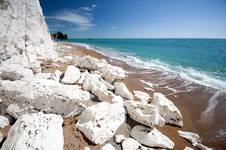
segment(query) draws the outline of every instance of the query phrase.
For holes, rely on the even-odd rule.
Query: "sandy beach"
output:
[[[203,143],[211,147],[222,149],[226,148],[225,141],[214,141],[210,142],[205,136],[208,131],[208,127],[212,125],[206,124],[206,127],[203,127],[204,123],[199,122],[200,113],[205,109],[207,104],[205,99],[209,99],[212,95],[204,94],[205,90],[200,86],[195,84],[192,86],[197,86],[196,90],[192,90],[187,92],[179,91],[173,91],[165,85],[157,86],[159,87],[145,88],[149,86],[139,80],[150,81],[158,80],[161,76],[161,72],[151,70],[135,68],[130,66],[124,62],[116,60],[114,60],[95,51],[90,50],[83,47],[67,43],[58,43],[59,45],[63,45],[70,48],[65,51],[65,55],[75,56],[78,55],[84,56],[85,55],[90,55],[99,59],[103,58],[107,59],[109,63],[119,66],[129,72],[128,76],[124,82],[128,87],[130,91],[134,90],[138,90],[146,92],[151,95],[155,92],[160,92],[166,95],[178,107],[181,112],[183,116],[184,122],[183,128],[179,128],[171,125],[166,125],[162,128],[157,128],[161,131],[176,143],[174,150],[180,150],[187,146],[192,146],[189,142],[179,136],[177,132],[178,130],[182,130],[194,132],[200,134],[203,140]],[[74,136],[77,131],[73,126],[76,122],[73,118],[65,120],[64,132],[69,134],[65,134],[65,149],[72,149],[79,145],[80,148],[85,145],[91,146],[91,143],[87,141],[84,137],[79,134],[75,137]],[[132,123],[124,125],[124,132],[128,132],[136,124],[132,121],[126,121]],[[184,83],[179,79],[174,80],[168,81],[169,82],[164,84],[174,84],[179,85]],[[98,148],[98,146],[94,146],[91,148]],[[43,68],[43,70],[47,69],[47,70],[51,68]],[[186,87],[181,87],[181,89],[186,89]],[[211,130],[215,130],[213,125]],[[68,144],[68,137],[70,142]],[[78,145],[74,143],[79,143]]]

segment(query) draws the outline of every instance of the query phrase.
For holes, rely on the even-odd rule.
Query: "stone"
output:
[[[141,91],[133,91],[133,93],[134,97],[138,99],[139,100],[148,102],[150,98],[150,95],[148,93]]]
[[[110,83],[117,82],[115,81],[120,81],[124,80],[127,75],[126,74],[125,70],[124,70],[121,68],[117,66],[113,66],[110,64],[108,64],[103,67],[99,69],[98,69],[102,74],[103,78]]]
[[[84,149],[85,150],[91,150],[89,147],[85,146]]]
[[[50,79],[52,74],[50,73],[39,73],[35,74],[35,77],[40,78],[46,79]]]
[[[191,132],[183,131],[179,130],[178,132],[179,136],[183,137],[184,138],[189,141],[192,145],[202,150],[212,150],[212,148],[210,148],[202,144],[201,143],[201,139],[199,135],[195,133]]]
[[[115,135],[115,142],[117,143],[121,143],[127,138],[123,135]]]
[[[138,150],[157,150],[154,148],[146,147],[144,146],[140,146],[140,149]],[[165,149],[158,149],[161,150],[167,150]]]
[[[79,69],[76,67],[71,65],[69,66],[68,66],[64,74],[64,76],[61,81],[62,83],[69,84],[73,84],[75,83],[80,79],[81,73]]]
[[[15,150],[23,150],[21,149],[27,150],[25,149],[34,150],[38,149],[47,150],[63,150],[64,139],[63,136],[63,130],[62,125],[63,121],[62,117],[58,115],[52,114],[34,113],[36,114],[28,114],[21,116],[11,128],[8,133],[8,136],[2,146],[2,149],[10,150],[14,149]]]
[[[39,59],[55,59],[57,56],[56,52],[53,49],[53,43],[50,36],[40,5],[39,0],[29,0],[23,1],[7,0],[3,0],[0,9],[0,32],[1,30],[0,39],[0,47],[1,51],[0,58],[0,63],[14,56],[19,55],[23,55],[28,60],[26,60],[28,64],[35,63]]]
[[[73,61],[74,65],[78,67],[87,69],[92,70],[97,70],[97,69],[102,67],[106,65],[108,63],[105,61],[103,61],[96,58],[92,57],[88,55],[84,56],[78,56],[73,59]]]
[[[128,89],[124,83],[120,82],[116,82],[114,83],[115,89],[115,93],[119,95],[124,98],[128,99],[129,100],[133,100],[134,98],[134,97],[130,91]]]
[[[113,137],[116,131],[123,122],[124,124],[125,118],[125,110],[122,104],[118,103],[111,104],[106,102],[101,102],[97,104],[89,107],[84,110],[80,116],[79,120],[78,121],[75,126],[79,130],[93,143],[96,144],[102,144],[108,140]]]
[[[165,123],[164,117],[163,119],[159,114],[159,112],[158,108],[153,105],[144,103],[144,102],[139,101],[135,101],[131,100],[132,101],[124,101],[124,106],[125,106],[130,117],[132,119],[142,124],[147,126],[152,127],[156,125],[163,127]]]
[[[56,81],[35,77],[31,78],[23,78],[22,80],[10,81],[6,80],[2,81],[0,81],[0,93],[2,96],[3,94],[2,99],[7,106],[8,106],[13,103],[16,103],[20,105],[27,104],[25,105],[30,105],[34,107],[40,111],[44,111],[44,112],[61,114],[62,116],[66,116],[76,109],[74,108],[80,109],[80,107],[78,103],[90,100],[90,93],[86,91],[81,90],[79,86],[73,85],[68,85],[62,84]]]
[[[83,73],[82,71],[80,78],[77,82],[79,84],[83,84],[84,81],[86,77],[89,73],[86,69]]]
[[[193,148],[189,147],[186,146],[184,149],[185,150],[195,150]]]
[[[172,124],[181,127],[183,126],[183,119],[182,115],[179,110],[173,103],[173,102],[166,98],[163,94],[159,93],[154,93],[153,95],[153,99],[152,104],[159,108],[159,112],[161,116],[165,119],[166,123]]]
[[[4,117],[6,116],[1,116],[0,114],[0,128],[6,128],[4,127],[9,126],[9,122],[8,118]]]
[[[21,65],[19,64],[5,64],[0,66],[1,78],[5,80],[10,80],[14,81],[15,80],[19,80],[25,77],[29,77],[33,76],[33,74],[32,70],[25,68]]]
[[[118,96],[113,96],[112,101],[112,103],[122,103],[122,105],[124,101],[122,97],[117,95]]]
[[[175,144],[167,137],[164,135],[159,131],[155,128],[150,128],[140,125],[136,125],[138,126],[133,127],[131,131],[131,136],[139,142],[144,145],[150,147],[158,148],[173,149]]]
[[[100,75],[94,74],[88,74],[85,79],[83,83],[83,88],[84,90],[92,92],[95,96],[97,96],[100,101],[106,101],[111,102],[113,97],[114,97],[114,96],[113,92],[112,92],[108,90],[110,86],[108,85],[102,80]]]
[[[122,150],[138,150],[141,145],[139,142],[132,138],[128,138],[122,142]]]
[[[115,150],[114,146],[113,146],[110,144],[106,144],[100,148],[102,149],[100,150]]]
[[[14,103],[12,104],[11,104],[7,107],[6,112],[10,115],[16,119],[17,119],[21,116],[25,114],[34,113],[38,111],[33,107],[31,106],[19,106],[18,104]]]
[[[51,80],[54,80],[59,82],[62,74],[63,73],[59,70],[55,70],[57,71],[53,71],[55,72],[51,74],[50,77]]]

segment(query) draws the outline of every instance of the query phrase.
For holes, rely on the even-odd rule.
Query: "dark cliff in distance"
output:
[[[51,34],[52,39],[66,40],[68,40],[68,38],[67,34],[65,34],[61,32],[58,31],[58,32]]]

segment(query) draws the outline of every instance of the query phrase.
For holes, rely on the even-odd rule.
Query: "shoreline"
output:
[[[96,58],[100,59],[105,58],[110,64],[118,66],[122,68],[128,72],[128,77],[124,81],[130,91],[134,90],[138,90],[146,92],[151,95],[153,94],[152,88],[156,92],[162,93],[174,103],[182,113],[184,121],[184,125],[182,129],[171,125],[166,125],[162,128],[158,128],[161,132],[167,136],[176,143],[174,150],[181,150],[186,146],[193,147],[190,143],[179,136],[177,132],[179,130],[194,132],[199,134],[202,140],[203,144],[216,149],[222,150],[226,148],[225,137],[217,137],[220,135],[214,134],[220,129],[225,129],[224,115],[218,115],[225,111],[224,110],[226,103],[223,103],[223,105],[216,105],[221,108],[215,108],[216,110],[220,109],[216,112],[214,120],[206,120],[209,122],[203,122],[201,117],[202,113],[209,107],[208,104],[214,94],[210,88],[199,85],[194,83],[190,85],[188,87],[184,86],[184,80],[177,78],[172,80],[166,81],[169,83],[161,84],[157,87],[151,88],[146,84],[139,80],[143,80],[147,82],[154,81],[161,81],[161,76],[165,76],[164,73],[149,69],[142,69],[130,66],[125,62],[113,59],[98,52],[87,48],[80,45],[76,45],[73,43],[63,43],[57,42],[57,46],[65,51],[61,51],[62,56],[78,56],[76,55],[84,56],[89,55]],[[83,145],[79,148],[83,148],[82,146],[86,145],[93,149],[98,149],[98,145],[96,146],[92,145],[88,140],[84,140],[84,136],[81,140],[82,135],[81,138],[77,137],[75,141],[83,141]],[[78,133],[74,127],[70,127],[68,133],[72,133],[65,137],[74,137],[73,132]],[[169,89],[169,85],[175,85],[182,88],[180,90],[173,91],[170,87]],[[133,124],[126,124],[123,130],[130,130]],[[65,65],[59,64],[60,68],[57,68],[62,71],[65,71],[65,69],[68,64]],[[51,62],[47,68],[48,73],[52,66],[54,71],[57,67],[51,65]],[[218,98],[222,101],[226,98],[222,95]],[[69,119],[66,121],[72,123],[73,121]],[[190,86],[194,87],[193,91],[190,88]],[[44,65],[48,66],[48,63]],[[68,146],[68,143],[64,144]]]
[[[130,72],[124,82],[127,86],[130,91],[137,90],[143,91],[146,92],[151,95],[153,94],[153,91],[148,91],[143,88],[148,86],[146,85],[139,80],[144,79],[145,79],[146,75],[138,74],[136,72],[141,72],[145,71],[144,69],[140,69],[133,67],[130,66],[124,62],[116,60],[113,60],[109,57],[97,52],[87,48],[72,44],[68,43],[63,43],[63,45],[71,46],[72,48],[66,52],[66,55],[70,55],[73,56],[78,55],[85,56],[83,55],[88,55],[101,59],[103,58],[107,60],[110,64],[115,65],[121,67],[127,71]],[[186,110],[188,110],[189,109],[182,105],[184,104],[180,104],[180,98],[175,97],[171,96],[172,97],[169,97],[182,113],[184,121],[184,125],[183,128],[181,128],[169,125],[166,125],[162,128],[158,128],[159,130],[177,144],[175,145],[174,150],[179,150],[184,149],[185,146],[189,146],[192,147],[192,145],[187,141],[180,137],[177,132],[178,130],[182,130],[194,132],[197,132],[191,123],[192,121],[189,114]],[[155,89],[153,90],[160,92],[164,93],[165,95],[165,92],[161,90]],[[131,73],[131,70],[137,70],[134,72],[136,73]],[[133,124],[129,126],[134,126]]]

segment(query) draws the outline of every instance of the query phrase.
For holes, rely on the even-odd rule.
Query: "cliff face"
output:
[[[0,0],[0,58],[0,62],[8,59],[16,55],[22,55],[27,59],[28,63],[36,60],[40,58],[49,58],[51,59],[56,57],[56,53],[53,49],[53,44],[44,19],[41,7],[40,6],[39,0]]]

